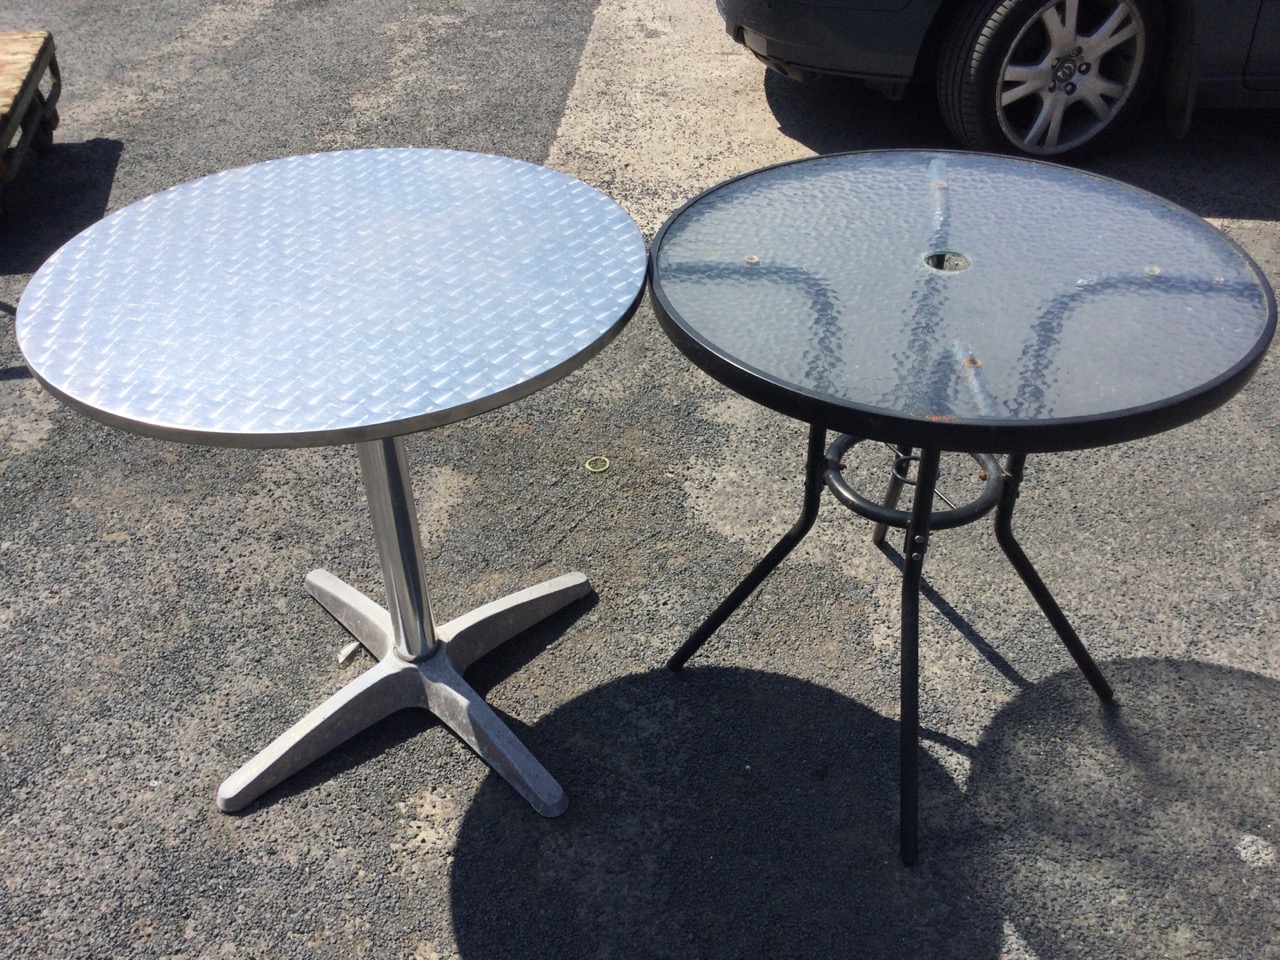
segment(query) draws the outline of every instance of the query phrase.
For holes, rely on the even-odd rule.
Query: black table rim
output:
[[[1169,430],[1206,415],[1236,395],[1256,372],[1274,336],[1278,311],[1274,293],[1258,265],[1239,244],[1219,230],[1221,237],[1259,277],[1269,310],[1265,328],[1250,352],[1225,372],[1198,387],[1160,401],[1101,414],[1036,421],[968,419],[931,420],[843,400],[786,382],[753,366],[730,357],[684,322],[665,295],[657,265],[665,235],[686,211],[718,191],[741,180],[783,167],[842,157],[893,154],[973,156],[962,151],[899,149],[845,152],[788,161],[753,170],[709,187],[680,206],[662,225],[650,246],[648,276],[653,308],[664,333],[697,366],[735,392],[789,417],[861,438],[958,452],[1039,453],[1083,449],[1120,443]],[[1110,177],[1029,158],[998,157],[1005,161],[1071,170],[1075,174],[1104,181],[1182,211],[1212,228],[1204,219],[1160,196]]]

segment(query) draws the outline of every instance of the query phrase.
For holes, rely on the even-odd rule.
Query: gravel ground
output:
[[[467,675],[570,793],[569,813],[544,821],[427,714],[396,714],[231,817],[213,805],[220,780],[369,661],[335,662],[348,637],[302,590],[302,576],[319,565],[379,596],[380,578],[353,449],[241,452],[162,443],[111,430],[58,405],[28,375],[13,340],[12,312],[32,271],[63,242],[106,212],[191,177],[285,154],[357,146],[438,146],[495,152],[557,166],[618,196],[649,236],[678,203],[715,180],[783,157],[865,147],[947,145],[928,103],[891,104],[844,85],[801,87],[764,72],[721,34],[710,3],[447,0],[255,0],[223,5],[17,1],[0,12],[0,27],[54,30],[66,84],[56,147],[7,190],[0,240],[0,751],[1,955],[8,957],[1005,957],[1280,957],[1280,572],[1271,553],[1280,531],[1276,360],[1225,408],[1181,430],[1119,447],[1032,459],[1017,524],[1024,543],[1118,691],[1118,709],[1102,710],[981,524],[936,537],[925,570],[921,862],[909,871],[896,860],[897,572],[861,523],[828,500],[812,535],[678,678],[661,669],[666,657],[794,518],[806,428],[736,397],[692,368],[663,337],[647,305],[602,356],[563,381],[513,406],[409,439],[435,608],[442,619],[562,571],[586,571],[596,593],[482,660]],[[1274,186],[1280,115],[1199,114],[1187,141],[1172,143],[1154,122],[1089,168],[1157,191],[1222,225],[1280,286],[1280,200]],[[598,453],[612,460],[605,474],[582,469]]]

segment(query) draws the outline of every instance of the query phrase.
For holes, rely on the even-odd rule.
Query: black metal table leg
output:
[[[891,509],[896,509],[905,482],[899,474],[896,468],[891,471],[890,480],[882,502],[885,507]],[[877,546],[882,545],[888,529],[888,524],[882,521],[877,523],[873,529],[872,538],[872,543]],[[912,448],[907,446],[894,446],[899,457],[905,458],[912,456]]]
[[[1105,702],[1113,698],[1112,689],[1014,536],[1012,529],[1012,513],[1018,496],[1026,458],[1023,453],[1009,456],[1005,485],[995,516],[995,530],[997,541],[1098,696]]]
[[[911,517],[906,533],[903,552],[904,561],[901,602],[900,773],[900,855],[904,864],[911,865],[917,859],[918,843],[919,701],[918,689],[919,667],[919,602],[923,563],[929,537],[929,524],[940,461],[940,451],[924,449],[919,460]]]
[[[693,633],[670,659],[667,665],[672,671],[678,671],[795,547],[811,529],[817,517],[823,482],[822,477],[825,459],[826,429],[812,424],[808,440],[802,515],[793,526]]]

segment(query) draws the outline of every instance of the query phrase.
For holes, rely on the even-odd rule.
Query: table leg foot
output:
[[[305,583],[308,593],[314,598],[379,661],[383,661],[393,648],[392,622],[389,612],[346,582],[322,569],[316,569],[307,575]]]
[[[586,596],[592,591],[587,576],[574,571],[513,593],[478,608],[437,627],[437,633],[447,651],[448,659],[459,674],[463,673],[479,658],[573,602]]]
[[[393,657],[379,663],[305,716],[221,784],[217,798],[218,808],[227,813],[242,809],[259,796],[347,740],[398,710],[412,706],[427,707],[427,698],[418,679],[416,666]]]
[[[416,706],[433,712],[542,815],[551,817],[563,813],[569,801],[561,787],[483,699],[463,680],[462,673],[480,657],[591,591],[586,575],[572,572],[511,594],[438,627],[439,645],[434,656],[412,663],[395,654],[389,613],[350,585],[321,569],[307,576],[307,590],[380,661],[294,725],[222,784],[216,801],[223,812],[239,811],[265,792],[363,730],[400,709]]]
[[[562,788],[489,705],[466,682],[446,657],[437,656],[419,664],[428,708],[475,751],[488,766],[500,775],[540,814],[547,817],[559,816],[568,808],[568,798]]]
[[[1019,492],[1025,464],[1025,455],[1011,455],[1009,459],[1006,482],[996,513],[995,530],[997,541],[1005,554],[1097,695],[1104,702],[1112,700],[1114,695],[1111,687],[1015,537],[1012,530],[1012,514]]]

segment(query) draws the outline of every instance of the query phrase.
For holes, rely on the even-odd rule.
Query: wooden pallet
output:
[[[0,184],[13,180],[29,148],[41,152],[52,146],[52,134],[58,123],[56,104],[62,87],[52,34],[45,31],[0,32]],[[49,80],[48,92],[42,91],[41,86],[47,75]]]

